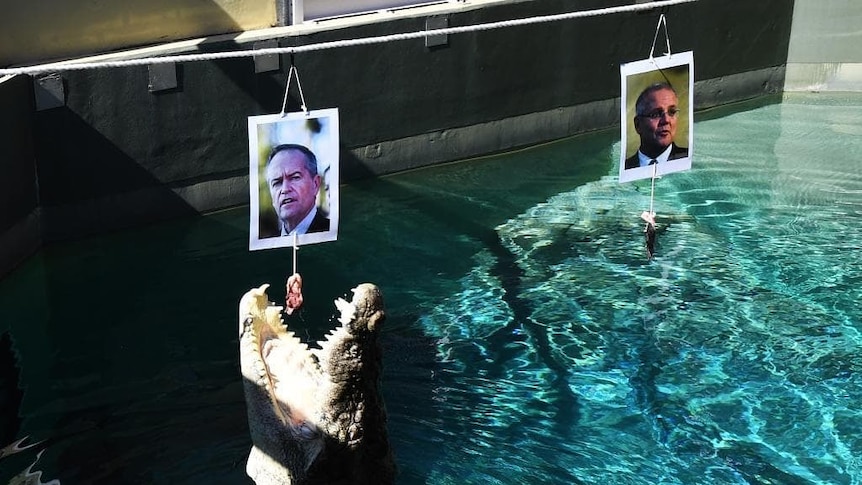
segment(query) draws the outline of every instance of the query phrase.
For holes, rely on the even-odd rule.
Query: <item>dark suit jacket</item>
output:
[[[330,230],[330,221],[319,209],[311,223],[306,233],[322,232],[326,232]]]
[[[673,142],[670,154],[667,160],[672,160],[682,158],[688,157],[688,148],[678,146]],[[625,160],[625,170],[639,167],[639,159],[638,154],[636,151],[635,154]]]
[[[272,212],[272,218],[261,219],[259,238],[281,237],[281,231],[280,222],[275,216]],[[330,229],[330,221],[322,211],[318,208],[318,212],[310,225],[306,233],[321,232],[328,232]]]

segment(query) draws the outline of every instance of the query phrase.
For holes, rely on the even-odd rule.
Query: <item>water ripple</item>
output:
[[[660,230],[658,258],[649,264],[644,260],[638,215],[648,201],[642,184],[619,185],[612,176],[556,196],[497,227],[497,233],[521,271],[519,298],[530,306],[524,322],[508,306],[505,284],[493,277],[494,253],[478,252],[473,270],[461,281],[463,290],[422,318],[425,332],[446,338],[438,350],[453,369],[448,410],[456,412],[467,440],[459,448],[474,475],[452,463],[432,483],[447,483],[456,475],[462,483],[538,483],[535,477],[560,472],[546,483],[824,483],[861,483],[862,435],[852,403],[862,397],[858,376],[862,362],[855,354],[862,340],[859,332],[862,271],[857,255],[862,239],[862,180],[856,163],[841,154],[862,152],[862,143],[847,126],[846,110],[833,106],[823,115],[846,120],[834,134],[851,136],[808,145],[811,133],[809,106],[786,103],[697,124],[704,134],[692,172],[663,178],[656,188]],[[561,417],[560,384],[574,395],[577,411]],[[538,356],[535,334],[517,332],[526,324],[542,333],[551,360]],[[777,133],[764,128],[777,113],[788,120]],[[730,142],[726,133],[749,133]],[[562,377],[556,367],[569,369]]]

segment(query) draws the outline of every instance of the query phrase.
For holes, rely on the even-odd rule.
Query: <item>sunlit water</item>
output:
[[[293,326],[314,339],[334,325],[332,300],[363,280],[382,287],[390,315],[383,338],[389,434],[399,467],[398,484],[862,484],[862,161],[862,96],[796,95],[705,113],[696,124],[693,171],[668,175],[657,182],[655,204],[659,225],[657,258],[646,261],[639,213],[649,207],[649,182],[619,185],[614,177],[619,151],[616,132],[598,133],[515,153],[394,176],[344,187],[340,241],[300,249],[299,268],[305,280],[306,306]],[[289,251],[247,252],[247,209],[239,210],[47,248],[0,284],[2,331],[10,331],[23,399],[15,415],[3,415],[1,447],[24,435],[40,445],[0,460],[0,484],[26,468],[44,450],[34,469],[65,484],[176,483],[245,484],[244,463],[250,445],[238,366],[236,305],[243,292],[266,281],[280,287],[291,268]]]

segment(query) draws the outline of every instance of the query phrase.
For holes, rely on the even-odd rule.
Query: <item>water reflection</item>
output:
[[[693,172],[664,177],[657,186],[656,210],[661,231],[655,260],[644,258],[641,213],[649,202],[649,183],[616,184],[610,160],[619,159],[614,134],[601,133],[514,154],[398,175],[344,187],[341,240],[300,251],[306,301],[299,319],[307,340],[317,339],[334,324],[331,301],[363,280],[380,284],[389,313],[384,345],[384,389],[392,444],[403,484],[630,483],[855,483],[861,480],[862,431],[854,404],[862,397],[859,323],[862,316],[862,179],[859,175],[859,97],[817,95],[705,114],[698,123]],[[246,252],[246,210],[241,210],[48,248],[0,285],[0,297],[21,368],[20,429],[6,443],[27,434],[50,442],[36,467],[65,483],[248,483],[243,470],[250,442],[236,354],[235,311],[237,299],[251,286],[282,281],[291,269],[288,252]],[[809,135],[830,125],[829,142]],[[23,470],[34,460],[31,454],[15,471]]]
[[[693,173],[664,178],[658,186],[657,212],[664,227],[658,258],[651,264],[641,262],[636,214],[649,202],[641,186],[619,186],[610,176],[558,195],[497,227],[498,234],[520,269],[519,300],[530,302],[526,317],[519,317],[500,295],[506,293],[506,280],[494,278],[494,258],[489,252],[475,258],[476,268],[462,282],[462,291],[434,309],[422,321],[428,332],[447,336],[441,352],[457,371],[456,384],[465,398],[456,405],[465,433],[493,426],[495,430],[479,435],[484,460],[523,456],[532,467],[505,467],[507,477],[484,477],[494,483],[524,482],[554,469],[567,471],[549,483],[569,483],[573,478],[590,483],[851,483],[860,479],[853,455],[859,435],[855,426],[848,426],[850,400],[860,389],[852,376],[858,374],[852,349],[859,345],[859,266],[854,255],[862,239],[862,225],[853,216],[862,205],[858,181],[842,192],[829,189],[835,172],[859,170],[852,158],[817,171],[817,159],[809,161],[803,184],[793,182],[797,172],[777,162],[773,154],[797,145],[797,123],[819,124],[817,120],[798,121],[807,107],[784,103],[780,108],[794,125],[790,136],[776,128],[774,106],[702,123],[701,163]],[[566,368],[567,387],[575,394],[579,412],[561,418],[561,395],[555,368]],[[536,431],[558,444],[553,463],[536,435],[520,440],[514,432],[540,423]],[[861,149],[859,138],[831,139],[832,159]],[[515,333],[504,343],[493,338],[509,328],[542,329],[538,340]],[[722,143],[731,132],[743,133],[732,146]],[[548,341],[551,360],[541,356],[542,340]],[[447,459],[470,451],[462,444]],[[449,481],[465,471],[451,469]],[[574,441],[577,453],[565,454]],[[491,381],[468,377],[477,373]]]

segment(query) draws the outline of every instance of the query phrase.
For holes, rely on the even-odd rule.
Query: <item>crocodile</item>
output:
[[[328,484],[385,485],[394,482],[395,466],[386,428],[386,414],[379,386],[382,364],[382,355],[378,339],[385,317],[382,295],[376,285],[365,283],[354,288],[351,302],[340,298],[335,301],[340,324],[317,343],[319,348],[303,343],[283,322],[282,307],[270,302],[267,295],[268,283],[250,290],[241,298],[239,306],[239,344],[240,360],[252,447],[246,465],[246,472],[257,485],[285,484],[300,485]]]

